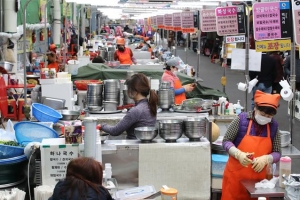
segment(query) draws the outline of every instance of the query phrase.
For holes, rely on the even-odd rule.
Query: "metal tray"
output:
[[[85,110],[91,114],[110,114],[121,113],[122,111],[123,110],[109,111],[93,111]]]
[[[175,108],[174,112],[185,113],[205,113],[210,111],[212,109],[204,109],[198,112],[199,111],[190,111],[177,109],[177,111]]]

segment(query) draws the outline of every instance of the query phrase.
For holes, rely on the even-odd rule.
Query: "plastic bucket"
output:
[[[75,60],[70,60],[68,61],[68,65],[67,69],[68,67],[68,72],[72,75],[77,75],[78,73],[78,68],[80,67],[79,65],[79,61]]]

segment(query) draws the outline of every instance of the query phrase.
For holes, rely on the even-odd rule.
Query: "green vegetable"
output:
[[[17,142],[13,141],[1,141],[0,139],[0,144],[12,146],[19,146],[19,144]]]

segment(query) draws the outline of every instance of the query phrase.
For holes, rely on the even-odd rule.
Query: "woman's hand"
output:
[[[196,87],[190,84],[187,85],[184,85],[183,87],[185,90],[185,92],[189,92],[194,91],[192,90]]]

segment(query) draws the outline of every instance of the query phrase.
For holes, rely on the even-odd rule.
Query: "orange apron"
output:
[[[239,162],[239,161],[232,156],[229,156],[229,159],[226,165],[224,172],[222,186],[222,200],[253,200],[258,198],[250,198],[249,194],[240,181],[245,179],[250,180],[262,180],[266,178],[266,166],[260,173],[256,173],[252,168],[252,164],[247,167],[243,167]],[[238,149],[244,152],[254,152],[254,157],[257,157],[265,155],[270,154],[272,150],[272,144],[270,136],[270,127],[267,123],[267,137],[251,136],[250,132],[252,125],[252,120],[250,120],[246,134],[238,146]]]
[[[181,93],[183,94],[175,95],[175,104],[177,105],[182,104],[182,101],[186,100],[186,96],[185,93]],[[177,78],[174,82],[174,88],[175,90],[178,89],[182,88],[182,86],[181,82],[179,78]]]
[[[56,70],[57,73],[59,70],[59,66],[57,62],[52,63],[48,64],[48,66],[46,66],[50,69],[52,69],[52,68]]]
[[[125,51],[123,52],[118,51],[120,50],[115,51],[117,52],[117,56],[120,63],[121,64],[130,64],[130,65],[132,64],[132,60],[131,53],[129,48],[125,48]]]

